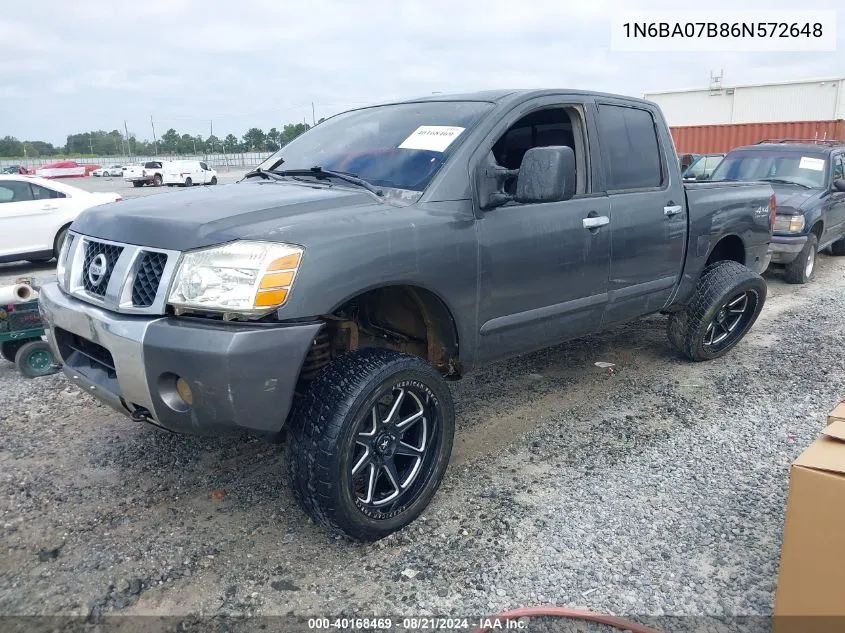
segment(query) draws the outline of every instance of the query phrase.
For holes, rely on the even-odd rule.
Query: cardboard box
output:
[[[828,425],[833,424],[835,421],[840,420],[845,421],[845,400],[843,400],[832,410],[828,416]]]
[[[845,403],[841,403],[829,414],[829,423],[820,436],[796,459],[791,468],[789,489],[779,575],[774,610],[776,631],[809,631],[827,619],[825,630],[834,622],[826,618],[794,618],[782,616],[843,616],[836,619],[838,630],[845,630]]]

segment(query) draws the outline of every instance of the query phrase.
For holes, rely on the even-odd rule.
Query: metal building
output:
[[[799,136],[803,138],[841,138],[845,132],[845,77],[809,79],[787,82],[726,86],[722,85],[721,76],[711,76],[710,88],[653,92],[643,96],[660,106],[672,131],[678,151],[697,153],[725,152],[738,145],[749,144],[768,138],[778,138]]]

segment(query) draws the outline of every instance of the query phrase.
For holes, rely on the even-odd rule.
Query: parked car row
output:
[[[190,160],[175,160],[173,161],[149,161],[143,164],[125,166],[116,164],[105,167],[97,165],[85,165],[72,161],[61,161],[33,169],[17,165],[13,165],[3,168],[1,174],[35,175],[52,179],[59,178],[92,176],[97,177],[120,177],[137,188],[146,185],[190,186],[198,184],[218,184],[217,172],[204,161]]]

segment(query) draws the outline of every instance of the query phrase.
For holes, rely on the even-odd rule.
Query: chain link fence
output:
[[[115,156],[70,158],[66,159],[53,157],[41,157],[34,159],[0,159],[0,169],[10,166],[20,165],[29,168],[36,169],[55,162],[67,160],[75,162],[81,165],[99,165],[104,167],[114,165],[124,166],[152,161],[187,160],[196,160],[203,161],[218,170],[229,168],[235,169],[252,168],[257,166],[267,158],[273,152],[250,152],[246,153],[176,154],[144,156]]]

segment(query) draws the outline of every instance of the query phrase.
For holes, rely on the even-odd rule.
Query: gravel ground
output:
[[[667,345],[664,318],[656,317],[489,368],[454,385],[459,429],[447,479],[422,520],[377,544],[361,545],[330,537],[306,519],[293,500],[284,478],[284,448],[248,438],[206,439],[169,435],[119,416],[70,385],[61,374],[33,381],[22,379],[7,362],[0,369],[0,614],[301,615],[477,615],[534,604],[559,604],[636,617],[771,614],[790,463],[820,432],[828,412],[845,394],[842,306],[845,302],[845,260],[820,255],[815,280],[806,286],[789,286],[770,274],[768,302],[750,335],[728,357],[700,365],[683,362]],[[612,375],[594,366],[596,360],[617,363]]]

